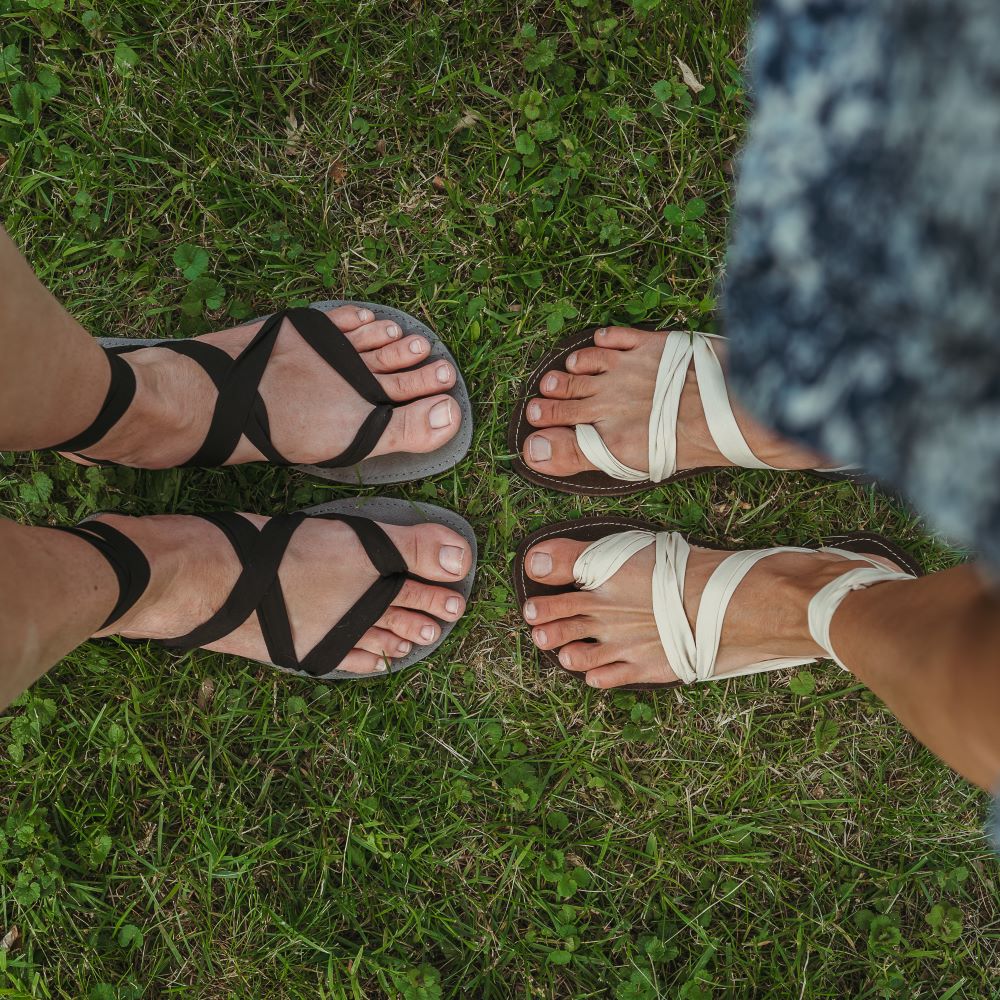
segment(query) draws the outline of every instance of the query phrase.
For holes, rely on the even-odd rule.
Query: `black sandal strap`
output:
[[[322,519],[344,521],[355,531],[379,577],[334,627],[300,660],[296,653],[287,608],[278,573],[286,549],[295,530],[310,515],[299,512],[272,517],[260,530],[237,514],[200,515],[225,532],[243,567],[234,587],[220,609],[209,620],[187,634],[162,642],[169,648],[185,650],[210,644],[235,630],[256,612],[272,664],[320,676],[329,672],[331,663],[338,664],[383,614],[402,588],[408,576],[406,564],[398,550],[380,526],[366,519],[342,514],[312,514]]]
[[[92,545],[108,562],[117,577],[119,588],[119,597],[113,609],[98,631],[102,631],[119,619],[139,600],[147,588],[150,577],[150,567],[147,559],[139,547],[121,532],[102,522],[88,521],[74,527],[59,527],[55,529],[78,537]]]
[[[72,438],[59,444],[52,446],[52,450],[75,452],[92,446],[101,440],[120,419],[131,404],[136,391],[136,380],[132,368],[116,354],[105,350],[110,369],[110,381],[106,397],[98,414],[88,428]]]
[[[299,668],[317,677],[329,671],[329,663],[339,664],[361,638],[382,616],[399,593],[409,576],[408,568],[401,554],[380,525],[368,519],[342,514],[318,514],[320,518],[343,521],[353,529],[380,577],[361,596],[336,625],[313,648],[301,661]]]
[[[345,467],[356,464],[368,456],[378,443],[390,421],[395,405],[346,336],[326,314],[319,310],[306,307],[287,309],[286,314],[305,341],[360,395],[375,407],[363,422],[349,446],[340,455],[315,465],[327,468]]]
[[[208,645],[229,634],[245,622],[261,603],[268,590],[276,581],[279,567],[292,534],[305,515],[299,514],[280,515],[272,518],[260,529],[238,514],[198,515],[224,531],[242,565],[242,572],[220,608],[211,618],[188,633],[162,641],[162,645],[179,650],[186,650]]]

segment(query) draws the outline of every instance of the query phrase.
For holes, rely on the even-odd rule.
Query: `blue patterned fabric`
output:
[[[737,184],[735,221],[723,292],[726,331],[732,339],[732,382],[742,402],[764,422],[842,463],[857,463],[908,497],[933,526],[1000,568],[1000,4],[994,0],[765,0],[760,8],[750,59],[756,106]]]

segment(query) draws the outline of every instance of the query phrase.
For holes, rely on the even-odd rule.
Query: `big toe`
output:
[[[526,465],[539,473],[558,477],[572,475],[587,471],[595,471],[595,467],[588,461],[578,446],[576,435],[573,429],[555,427],[531,434],[524,442],[522,454]]]
[[[555,586],[574,582],[573,567],[578,557],[587,547],[589,543],[576,541],[568,538],[555,538],[545,540],[530,548],[525,555],[525,570],[530,578],[537,582]]]
[[[381,525],[402,554],[411,573],[427,580],[453,583],[465,578],[472,568],[472,555],[470,545],[461,535],[442,525],[427,523],[414,526]]]
[[[377,455],[396,453],[422,454],[432,452],[443,446],[457,434],[461,426],[462,414],[458,402],[449,395],[436,395],[397,407],[393,411],[389,424],[372,454]]]

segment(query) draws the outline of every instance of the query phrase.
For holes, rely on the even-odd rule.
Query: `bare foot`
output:
[[[121,355],[136,373],[137,394],[123,417],[98,444],[86,450],[89,457],[142,468],[172,468],[193,457],[206,437],[218,392],[206,372],[195,361],[166,349],[144,348]],[[338,324],[392,400],[409,404],[396,408],[372,456],[401,452],[426,453],[439,449],[458,432],[462,416],[458,404],[445,393],[455,385],[457,375],[452,365],[442,360],[405,372],[429,356],[430,344],[423,336],[404,337],[397,323],[376,320],[369,310],[346,306],[325,313]],[[281,454],[297,465],[328,461],[347,448],[372,406],[311,349],[289,321],[285,320],[259,387],[268,413],[272,442]],[[263,324],[255,323],[195,338],[237,357]],[[227,465],[264,460],[264,456],[243,436]],[[69,459],[86,464],[77,455],[65,454]]]
[[[522,610],[538,648],[557,651],[562,667],[585,674],[588,685],[598,688],[678,681],[662,648],[652,608],[651,579],[655,555],[652,546],[632,556],[612,578],[592,592],[577,591],[529,599]],[[758,561],[738,587],[725,617],[715,672],[721,676],[756,662],[782,657],[821,657],[826,655],[810,636],[807,613],[809,602],[822,587],[847,571],[871,564],[816,551],[812,553],[788,552]],[[574,563],[589,543],[563,537],[540,542],[526,553],[525,569],[530,579],[552,586],[572,584]],[[683,606],[693,630],[703,591],[712,572],[732,553],[692,546],[687,565]],[[880,559],[889,569],[898,569],[890,560]]]
[[[243,567],[221,529],[196,516],[169,515],[134,518],[103,514],[100,519],[127,535],[142,550],[151,566],[151,579],[145,594],[113,627],[99,635],[119,634],[129,638],[167,639],[185,634],[214,616],[228,596]],[[296,529],[280,566],[279,575],[299,660],[336,624],[378,576],[351,527],[343,523],[318,518],[306,520]],[[440,621],[456,621],[465,610],[465,600],[450,588],[408,580],[390,607],[340,664],[329,666],[357,673],[371,673],[386,669],[384,660],[408,655],[414,646],[428,645],[440,637]],[[411,572],[429,581],[457,583],[471,571],[472,554],[466,540],[445,526],[428,523],[415,526],[380,525],[399,550]],[[205,648],[267,662],[270,658],[255,613],[233,632]],[[269,518],[248,514],[243,516],[259,527]]]
[[[529,468],[547,475],[568,476],[596,469],[578,447],[574,425],[592,423],[614,456],[632,469],[648,471],[648,427],[658,368],[667,334],[610,326],[595,333],[595,346],[576,351],[567,358],[567,371],[551,370],[541,378],[542,397],[529,401],[525,416],[532,426],[545,429],[526,438],[522,457]],[[677,425],[677,470],[733,465],[717,448],[709,432],[692,363],[681,397]],[[739,427],[752,451],[766,463],[777,468],[796,469],[817,468],[829,464],[825,459],[782,439],[759,424],[734,402],[733,407]]]

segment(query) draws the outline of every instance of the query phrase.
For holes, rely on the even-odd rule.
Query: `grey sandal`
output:
[[[237,513],[194,515],[212,523],[225,534],[244,568],[219,610],[208,620],[184,635],[154,642],[181,653],[219,641],[256,613],[269,655],[268,665],[302,676],[325,680],[358,680],[384,676],[427,658],[447,637],[457,623],[440,621],[440,634],[434,643],[414,647],[408,655],[386,662],[386,672],[360,674],[338,669],[338,664],[390,606],[408,579],[421,579],[411,574],[398,550],[376,521],[398,525],[411,525],[435,521],[461,534],[471,546],[472,562],[468,576],[454,584],[443,584],[468,600],[473,584],[477,555],[476,539],[470,526],[457,514],[439,507],[386,498],[341,500],[270,518],[260,529]],[[345,522],[356,534],[378,576],[338,623],[305,656],[298,657],[278,573],[284,554],[295,530],[307,517]],[[119,580],[119,598],[100,631],[121,618],[142,596],[150,580],[150,566],[141,549],[124,534],[104,522],[89,519],[74,527],[60,529],[87,541],[105,557]]]
[[[80,453],[98,443],[126,412],[134,396],[136,384],[133,371],[120,355],[145,347],[162,347],[190,357],[205,370],[219,391],[212,420],[204,442],[184,466],[216,467],[224,465],[244,434],[272,464],[290,465],[270,441],[268,413],[257,389],[284,319],[288,318],[311,347],[373,406],[348,448],[326,462],[296,468],[325,479],[362,486],[410,481],[440,473],[458,463],[468,451],[472,436],[472,410],[468,392],[453,356],[424,323],[404,312],[373,303],[339,300],[314,303],[311,307],[288,309],[265,318],[264,325],[237,358],[200,340],[184,340],[99,338],[111,365],[111,382],[102,410],[85,432],[52,448],[75,453],[94,464],[109,465]],[[389,399],[347,338],[322,311],[348,305],[371,309],[377,320],[394,320],[407,335],[420,334],[432,345],[428,357],[421,362],[448,360],[456,370],[456,382],[449,394],[457,401],[463,418],[458,434],[440,448],[429,454],[398,453],[369,458],[398,404]]]

